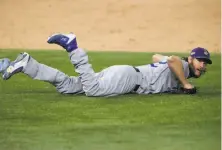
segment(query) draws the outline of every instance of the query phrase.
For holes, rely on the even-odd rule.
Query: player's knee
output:
[[[67,94],[67,91],[63,88],[56,88],[57,92],[61,94]]]
[[[57,92],[61,94],[79,94],[84,92],[80,90],[72,91],[74,90],[61,89],[57,89]]]
[[[56,89],[58,93],[63,94],[70,94],[75,92],[69,90],[68,88],[61,86],[57,86]]]

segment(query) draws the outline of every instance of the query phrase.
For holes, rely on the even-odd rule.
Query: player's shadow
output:
[[[211,98],[216,96],[221,97],[221,92],[219,91],[210,91],[208,92],[200,92],[199,91],[198,96],[204,97],[202,96],[207,97],[211,97]]]
[[[19,91],[21,90],[18,90],[14,91],[4,92],[4,94],[11,94],[16,95],[31,94],[51,94],[56,93],[56,91],[50,90],[23,90]]]

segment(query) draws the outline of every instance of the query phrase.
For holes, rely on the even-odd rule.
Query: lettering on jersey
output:
[[[159,67],[154,65],[156,64],[151,63],[153,64],[150,64],[152,68],[153,67]]]
[[[152,68],[153,67],[158,67],[158,64],[166,64],[168,62],[157,62],[159,63],[154,63],[150,64]]]

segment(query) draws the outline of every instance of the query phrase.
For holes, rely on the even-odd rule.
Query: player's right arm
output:
[[[160,54],[154,54],[152,57],[152,62],[155,63],[163,61],[167,61],[168,57],[169,56],[165,56]]]
[[[193,84],[192,86],[188,81],[185,76],[182,62],[180,57],[176,56],[170,56],[169,58],[168,56],[167,62],[170,69],[175,75],[180,82],[183,86],[183,87],[187,89],[191,89],[193,88]]]

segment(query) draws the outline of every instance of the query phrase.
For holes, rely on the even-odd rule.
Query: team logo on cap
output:
[[[204,53],[206,55],[210,54],[205,50]]]
[[[194,55],[195,53],[196,52],[191,52],[191,55]]]

